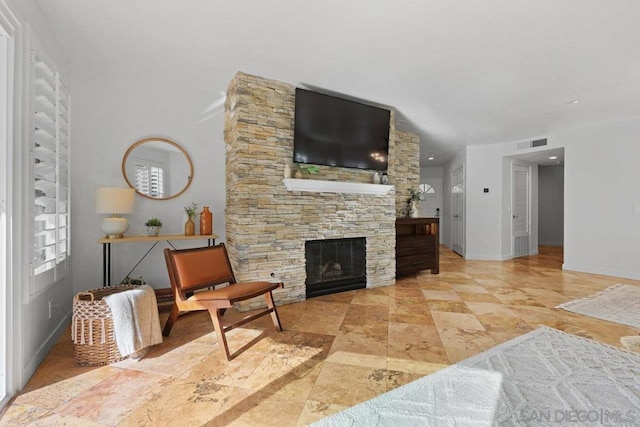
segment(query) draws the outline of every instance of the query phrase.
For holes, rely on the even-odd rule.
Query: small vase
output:
[[[147,235],[151,237],[159,236],[158,235],[160,230],[160,226],[147,226]]]
[[[185,232],[184,232],[186,236],[190,236],[195,235],[195,223],[193,218],[189,217],[185,224],[184,228]]]
[[[208,206],[204,206],[202,211],[200,214],[200,235],[211,235],[212,233],[213,219],[212,214]]]
[[[372,179],[373,184],[380,184],[381,180],[380,175],[379,176],[378,172],[375,172],[373,176],[373,181]]]
[[[413,218],[417,218],[418,216],[418,209],[415,201],[411,201],[410,212],[410,217]]]
[[[297,179],[301,179],[303,178],[302,173],[300,170],[297,170],[295,173],[294,177]]]

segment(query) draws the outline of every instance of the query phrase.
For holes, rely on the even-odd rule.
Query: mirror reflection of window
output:
[[[165,194],[164,172],[165,168],[164,165],[158,164],[154,164],[155,162],[148,161],[141,159],[132,158],[135,171],[135,188],[140,193],[155,198],[163,198]]]
[[[193,166],[190,158],[184,149],[174,142],[163,138],[147,138],[134,143],[127,151],[123,159],[122,168],[123,174],[128,185],[136,190],[138,194],[151,199],[166,200],[177,196],[186,190],[191,182],[193,171]]]

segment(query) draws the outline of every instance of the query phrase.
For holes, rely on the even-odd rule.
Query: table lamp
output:
[[[135,192],[134,188],[107,187],[98,187],[96,194],[96,212],[100,214],[109,214],[111,216],[104,219],[101,226],[106,238],[122,238],[124,234],[129,228],[129,223],[127,219],[119,216],[119,214],[129,214],[133,212],[134,196]]]

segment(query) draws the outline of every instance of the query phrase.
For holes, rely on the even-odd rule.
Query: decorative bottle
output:
[[[208,206],[204,206],[202,211],[200,214],[200,235],[211,235],[212,233],[213,219],[212,214]]]
[[[191,236],[195,234],[195,223],[193,217],[189,216],[187,221],[185,223],[184,232],[186,236]]]
[[[380,176],[378,173],[379,172],[375,172],[373,176],[373,181],[372,179],[373,184],[380,184],[381,181]]]

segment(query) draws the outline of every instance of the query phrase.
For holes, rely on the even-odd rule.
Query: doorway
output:
[[[529,255],[540,252],[540,247],[545,247],[553,252],[562,254],[564,239],[563,233],[564,227],[564,167],[565,159],[563,147],[558,147],[510,156],[512,168],[511,177],[512,187],[511,210],[511,234],[512,256],[515,257],[524,255],[517,246],[516,237],[526,234],[523,223],[526,219],[515,212],[515,187],[523,185],[524,176],[520,176],[520,183],[516,185],[516,164],[529,168],[529,207],[528,211],[529,233]],[[519,216],[517,225],[515,216]]]

